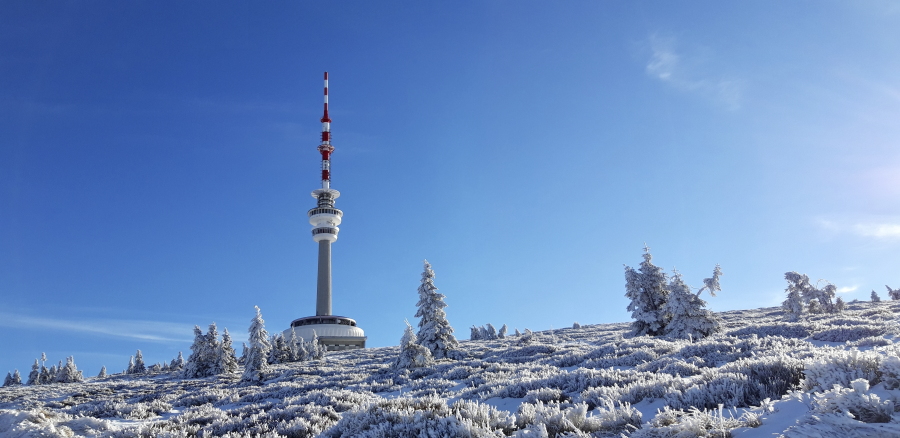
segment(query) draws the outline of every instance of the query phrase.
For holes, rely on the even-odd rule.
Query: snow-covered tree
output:
[[[519,345],[526,345],[531,343],[534,339],[534,335],[532,331],[530,329],[526,328],[524,332],[518,339],[516,342]]]
[[[75,383],[85,381],[82,372],[78,370],[74,362],[74,356],[68,357],[64,366],[59,369],[56,379],[56,382],[63,383]]]
[[[670,317],[665,311],[665,306],[669,293],[667,287],[668,279],[662,269],[651,263],[652,258],[649,247],[644,247],[643,261],[638,270],[625,265],[626,289],[626,295],[631,301],[627,308],[632,314],[633,321],[632,326],[632,334],[636,336],[647,335],[655,336],[664,334]]]
[[[841,297],[837,297],[834,307],[836,313],[842,313],[846,308],[846,304],[842,298]]]
[[[179,351],[178,356],[170,362],[169,367],[169,369],[174,370],[182,370],[185,365],[185,361],[184,359],[181,351]]]
[[[505,324],[503,324],[503,325],[498,332],[498,338],[502,339],[505,338],[508,332],[508,326]]]
[[[406,328],[400,344],[400,352],[393,365],[395,369],[409,369],[427,366],[433,364],[433,359],[429,349],[417,343],[417,339],[410,324],[406,321]]]
[[[705,290],[707,290],[711,296],[716,297],[716,292],[721,291],[720,283],[719,282],[719,278],[722,274],[721,270],[720,265],[716,264],[713,274],[711,278],[706,278],[703,280],[704,286],[699,289],[696,295],[698,296]]]
[[[292,353],[291,348],[284,338],[282,334],[279,333],[272,336],[270,340],[270,343],[272,347],[267,358],[268,364],[277,364],[292,362]]]
[[[889,296],[891,300],[900,300],[900,289],[892,289],[890,286],[886,285],[885,286],[888,292],[888,296]]]
[[[419,344],[430,350],[434,358],[440,359],[447,357],[449,352],[458,348],[458,342],[453,334],[454,330],[448,322],[444,308],[448,306],[444,301],[445,295],[438,293],[438,289],[434,283],[435,274],[427,260],[425,260],[420,286],[418,287],[419,299],[417,303],[418,310],[414,317],[420,318],[418,325],[419,329],[417,336]]]
[[[134,372],[134,356],[130,356],[129,364],[128,365],[124,373],[127,374],[133,374]]]
[[[470,329],[470,340],[481,340],[481,332],[480,328],[473,325]]]
[[[789,286],[786,290],[788,295],[786,299],[782,304],[782,307],[785,311],[791,321],[797,321],[802,314],[804,309],[802,298],[798,289],[794,289]]]
[[[21,376],[18,370],[16,369],[12,375],[11,377],[10,384],[9,386],[13,386],[22,385],[22,381]]]
[[[248,330],[250,343],[245,360],[245,368],[242,376],[242,380],[257,383],[262,381],[268,366],[267,359],[271,346],[268,341],[268,332],[265,330],[264,323],[259,307],[255,305],[256,313]]]
[[[232,345],[232,339],[226,327],[223,331],[222,340],[219,351],[218,360],[218,367],[222,373],[233,373],[237,371],[238,365],[235,351]]]
[[[142,374],[147,371],[145,363],[143,359],[142,352],[138,349],[134,358],[134,365],[132,369],[131,373],[136,374]]]
[[[671,319],[666,328],[666,335],[679,339],[700,338],[708,336],[720,330],[721,321],[714,313],[706,309],[706,302],[697,295],[692,293],[689,286],[685,284],[680,273],[675,271],[668,287],[670,292],[665,307],[665,313],[671,315]],[[718,282],[716,277],[715,282],[716,288],[710,288],[711,293],[718,289]],[[718,265],[715,272],[720,273]]]
[[[521,332],[516,328],[514,331],[514,336],[518,337],[521,336]]]
[[[107,376],[107,370],[105,366],[102,366],[100,371],[97,376],[97,378],[106,378]]]
[[[242,366],[245,362],[246,357],[248,352],[248,348],[245,342],[242,342],[242,351],[241,355],[238,359],[238,363]]]
[[[484,339],[486,339],[493,340],[498,338],[497,331],[495,327],[491,324],[489,323],[485,325],[485,332]]]
[[[581,325],[576,321],[575,323],[574,321],[572,328],[575,329],[580,329],[581,327]]]
[[[3,384],[3,387],[6,387],[13,386],[13,378],[12,373],[8,372]]]
[[[41,376],[41,369],[40,371],[41,366],[38,359],[36,359],[33,365],[30,373],[26,383],[28,385],[36,385],[41,384],[40,378]]]
[[[221,345],[219,341],[219,337],[216,323],[214,322],[209,325],[208,331],[205,336],[205,355],[204,360],[209,368],[209,375],[217,375],[223,373],[223,369],[220,368]]]
[[[876,292],[877,291],[872,290],[871,295],[871,301],[874,302],[880,302],[881,300],[881,299]]]
[[[218,363],[217,365],[218,351],[209,344],[209,336],[204,334],[198,325],[194,327],[195,340],[190,348],[192,352],[185,364],[182,374],[185,378],[194,378],[205,377],[217,374]],[[214,322],[209,328],[215,329]]]
[[[317,333],[313,329],[313,337],[311,341],[307,344],[308,357],[312,360],[320,360],[324,358],[327,350],[325,346],[320,343]]]

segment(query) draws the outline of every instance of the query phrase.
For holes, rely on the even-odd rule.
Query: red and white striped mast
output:
[[[328,72],[324,72],[324,113],[321,119],[322,126],[321,143],[318,147],[322,157],[322,189],[330,189],[330,156],[334,149],[331,143],[330,127],[331,121],[328,112]]]

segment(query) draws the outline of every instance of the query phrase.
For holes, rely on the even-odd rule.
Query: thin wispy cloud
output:
[[[855,291],[860,287],[858,286],[847,286],[845,287],[841,287],[837,289],[837,293],[850,293]]]
[[[193,335],[193,327],[189,324],[144,320],[123,320],[109,319],[71,320],[56,318],[38,317],[6,313],[0,313],[0,326],[15,328],[42,329],[47,330],[60,330],[125,338],[163,342],[191,342]]]
[[[852,221],[817,218],[816,223],[821,230],[836,234],[850,234],[862,237],[883,240],[887,240],[900,239],[900,220],[874,220]]]
[[[680,51],[676,50],[677,43],[674,37],[664,37],[654,34],[647,38],[647,45],[650,51],[650,57],[645,68],[648,75],[684,92],[694,93],[713,101],[729,110],[736,110],[740,108],[742,99],[744,86],[742,81],[735,79],[717,78],[702,69],[703,60],[698,56],[691,57]]]

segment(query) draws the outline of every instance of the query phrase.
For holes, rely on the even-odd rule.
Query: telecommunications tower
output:
[[[316,316],[298,318],[291,322],[291,327],[283,332],[284,336],[289,338],[292,331],[298,336],[310,341],[314,334],[318,336],[319,342],[329,350],[339,350],[365,348],[366,338],[362,329],[358,327],[355,320],[347,317],[332,315],[332,295],[331,244],[337,240],[343,212],[335,207],[335,201],[341,193],[331,188],[331,155],[334,150],[331,140],[331,120],[328,113],[328,72],[324,73],[324,113],[321,119],[322,127],[321,142],[317,149],[321,155],[321,187],[310,193],[317,201],[317,206],[308,212],[309,222],[312,226],[312,238],[318,245],[318,259],[316,301]]]

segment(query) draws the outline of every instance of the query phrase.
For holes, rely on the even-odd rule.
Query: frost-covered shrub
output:
[[[527,392],[525,396],[525,401],[529,403],[544,402],[556,402],[563,401],[564,397],[562,391],[556,388],[539,388]]]
[[[363,406],[347,413],[331,428],[323,432],[321,436],[325,438],[354,437],[366,438],[371,437],[397,438],[415,436],[466,437],[496,437],[498,432],[507,435],[515,429],[514,420],[505,413],[489,406],[467,401],[460,401],[448,407],[443,400],[434,398],[420,399],[402,399],[385,400]]]
[[[821,393],[814,394],[814,405],[813,412],[822,413],[839,413],[848,412],[860,421],[867,423],[885,423],[890,422],[894,409],[893,401],[889,400],[881,401],[877,395],[869,393],[869,382],[865,379],[857,379],[851,382],[851,388],[843,388],[837,385],[831,390]]]
[[[715,373],[714,377],[699,383],[682,391],[674,390],[665,395],[668,405],[676,409],[701,408],[713,408],[720,404],[731,407],[736,406],[748,406],[747,402],[751,397],[752,390],[750,380],[746,375],[734,373]]]
[[[881,374],[881,377],[887,389],[895,389],[900,388],[900,357],[893,355],[887,355],[881,362],[879,366],[879,370]]]
[[[884,338],[883,336],[872,336],[868,337],[862,338],[861,339],[847,343],[848,346],[860,348],[861,347],[875,347],[893,345],[893,342]]]
[[[737,419],[730,415],[726,417],[721,410],[701,410],[694,408],[687,410],[673,409],[667,406],[651,420],[640,429],[631,434],[629,438],[718,438],[731,436],[730,430],[740,427],[750,427],[747,421],[743,421],[744,417]]]
[[[804,372],[805,377],[801,382],[801,388],[807,391],[824,391],[836,385],[848,387],[853,380],[864,379],[871,384],[877,384],[881,379],[881,372],[879,368],[881,361],[881,355],[874,352],[862,352],[855,349],[848,351],[839,350],[831,352],[806,364]]]
[[[754,326],[753,325],[730,331],[726,334],[730,336],[743,337],[755,334],[759,337],[774,336],[779,336],[787,338],[805,338],[809,336],[816,330],[817,326],[806,323],[783,323],[779,324],[770,324]]]
[[[535,404],[525,403],[521,405],[516,415],[516,424],[520,430],[513,436],[517,437],[538,436],[557,437],[568,436],[590,436],[585,433],[601,432],[605,434],[615,434],[632,430],[640,426],[641,414],[627,403],[617,404],[608,403],[603,406],[596,415],[588,416],[588,405],[580,403],[572,407],[563,409],[558,404],[546,405],[541,402]]]
[[[841,342],[856,341],[867,337],[880,336],[885,334],[886,330],[883,325],[865,325],[849,326],[845,325],[828,329],[815,333],[812,337],[812,339],[829,342]]]
[[[657,370],[659,372],[669,374],[673,376],[677,376],[686,377],[696,375],[701,373],[701,369],[697,366],[679,359],[675,359],[668,362],[661,368]]]

